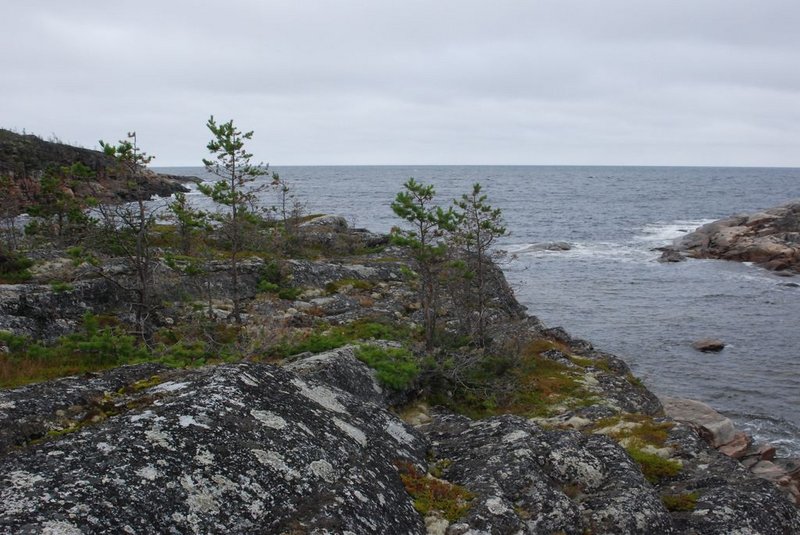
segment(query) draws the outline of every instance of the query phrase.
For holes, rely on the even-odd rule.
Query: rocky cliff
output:
[[[789,273],[800,273],[800,202],[794,202],[749,215],[737,215],[705,225],[677,240],[674,246],[677,250],[693,258],[710,258],[753,262],[771,270]]]
[[[491,371],[512,365],[519,390],[482,398],[474,388],[456,400],[457,381],[437,392],[421,380],[393,388],[359,358],[363,343],[396,348],[399,342],[372,338],[322,352],[305,351],[268,362],[254,354],[248,361],[185,369],[144,364],[0,391],[0,533],[198,533],[505,534],[509,533],[626,534],[791,534],[800,532],[800,512],[789,495],[716,447],[736,436],[721,423],[666,417],[661,402],[637,381],[623,361],[525,314],[498,269],[492,282]],[[287,261],[286,278],[301,291],[287,299],[254,292],[263,261],[252,259],[243,279],[252,289],[246,317],[247,330],[278,324],[281,330],[304,329],[316,322],[345,327],[365,318],[412,327],[420,318],[410,267],[401,250]],[[383,241],[380,236],[349,230],[338,222],[314,229],[313,236],[329,250],[355,250]],[[65,318],[75,302],[90,307],[116,305],[90,291],[70,299],[65,291]],[[461,363],[469,358],[469,349],[455,346],[428,357]],[[214,306],[224,308],[225,274],[221,265],[211,281],[219,290]],[[11,306],[26,295],[22,284],[8,294],[4,311],[21,312]],[[182,321],[178,306],[164,305],[164,323]],[[513,347],[526,348],[517,363],[497,359]],[[453,303],[444,301],[441,312],[445,322],[455,321]],[[175,283],[166,285],[176,294],[192,291]]]

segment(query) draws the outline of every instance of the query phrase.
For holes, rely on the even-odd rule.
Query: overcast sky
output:
[[[204,125],[210,114],[256,132],[250,147],[256,158],[276,165],[311,164],[574,164],[800,166],[800,0],[514,0],[393,1],[141,0],[134,2],[39,0],[5,0],[0,5],[0,126],[93,147],[99,139],[113,141],[136,129],[141,147],[158,158],[153,165],[201,165],[209,135]]]

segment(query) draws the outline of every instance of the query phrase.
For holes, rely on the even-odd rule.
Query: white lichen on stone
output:
[[[385,431],[397,441],[402,444],[411,445],[414,441],[414,437],[406,431],[405,427],[397,420],[391,420],[387,423]]]
[[[334,483],[339,476],[331,464],[323,459],[310,462],[309,469],[311,473],[329,483]]]
[[[15,401],[3,401],[5,402],[0,402],[0,410],[8,409],[12,409],[16,408],[16,404]]]
[[[18,489],[25,489],[33,487],[36,484],[44,480],[43,476],[19,470],[8,473],[6,479],[10,484]]]
[[[149,481],[153,481],[159,477],[160,477],[160,472],[156,468],[151,465],[147,465],[139,469],[135,473],[144,479]]]
[[[290,480],[300,478],[301,474],[296,470],[290,467],[279,453],[272,451],[268,451],[257,449],[251,450],[261,464],[268,466],[284,474],[285,479]]]
[[[187,492],[186,503],[189,509],[192,513],[204,516],[211,514],[214,515],[219,512],[219,505],[212,492],[203,484],[202,480],[195,481],[191,475],[185,475],[180,478],[180,483],[183,488]]]
[[[335,425],[349,436],[363,447],[367,445],[367,439],[366,435],[363,431],[358,428],[347,423],[339,419],[334,417],[333,421]]]
[[[489,512],[495,515],[500,515],[504,514],[509,511],[508,507],[503,501],[500,497],[493,496],[487,499],[485,504]]]
[[[207,425],[199,422],[195,420],[194,416],[190,415],[180,415],[179,418],[179,425],[184,428],[192,425],[195,426],[207,429],[211,428]]]
[[[502,442],[507,443],[515,442],[522,439],[529,438],[530,434],[522,430],[516,430],[507,434],[502,438]]]
[[[109,453],[113,451],[114,451],[115,447],[110,445],[106,442],[99,442],[95,445],[96,449],[103,453]]]
[[[309,399],[315,402],[326,409],[341,413],[347,414],[348,412],[344,406],[339,401],[335,392],[329,388],[321,385],[312,386],[298,378],[293,378],[291,383],[300,390],[300,394]]]
[[[239,377],[241,381],[250,386],[257,386],[259,385],[258,381],[249,374],[247,372],[243,372]]]
[[[129,419],[130,422],[133,423],[140,422],[138,421],[149,419],[153,419],[156,415],[150,410],[146,410],[138,414],[131,415]]]
[[[180,382],[168,381],[155,386],[149,391],[152,393],[163,393],[174,392],[185,388],[191,384],[187,382]]]
[[[266,426],[278,430],[285,428],[287,424],[284,418],[272,412],[253,409],[249,414]]]
[[[315,435],[308,426],[307,426],[301,422],[297,422],[294,426],[302,430],[311,436],[315,436]]]
[[[149,442],[154,445],[163,447],[174,452],[175,448],[172,446],[173,438],[169,433],[162,430],[160,426],[155,425],[144,433]]]
[[[65,521],[55,520],[50,520],[44,522],[41,526],[41,535],[83,535],[84,532],[75,525]]]
[[[214,464],[214,455],[205,448],[200,449],[194,457],[195,462],[202,465],[208,466]]]

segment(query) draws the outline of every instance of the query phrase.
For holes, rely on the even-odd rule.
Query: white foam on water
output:
[[[645,225],[642,229],[637,229],[637,235],[632,239],[636,242],[642,243],[642,242],[655,245],[660,244],[667,244],[678,238],[696,230],[697,228],[714,221],[713,219],[703,219],[699,220],[680,220],[669,222],[658,222]]]

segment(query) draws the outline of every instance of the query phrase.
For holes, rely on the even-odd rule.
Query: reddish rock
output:
[[[751,439],[745,432],[737,431],[733,440],[719,447],[718,450],[724,454],[735,459],[740,459],[746,455],[751,445]]]

